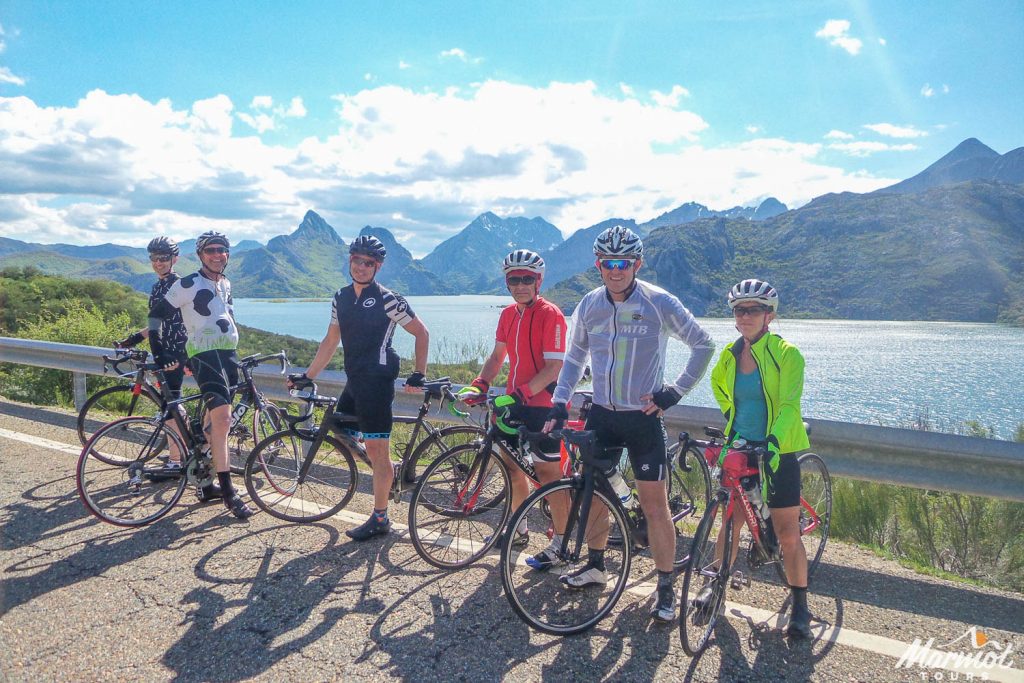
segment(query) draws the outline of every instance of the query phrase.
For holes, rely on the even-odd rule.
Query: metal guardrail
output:
[[[812,448],[824,458],[830,471],[834,476],[927,489],[959,492],[1024,502],[1024,444],[997,440],[825,420],[810,419]],[[4,337],[0,337],[0,361],[71,371],[76,377],[76,390],[80,383],[84,400],[85,374],[102,375],[102,355],[111,353],[110,349]],[[685,431],[702,438],[704,425],[721,425],[721,414],[715,409],[679,405],[666,413],[666,426],[670,434]],[[275,400],[291,400],[285,389],[283,379],[274,367],[265,366],[255,369],[263,392]],[[322,393],[340,394],[345,382],[344,373],[327,371],[316,378]],[[422,396],[397,391],[395,404],[399,410],[411,412],[419,406]],[[436,419],[447,419],[442,412]]]

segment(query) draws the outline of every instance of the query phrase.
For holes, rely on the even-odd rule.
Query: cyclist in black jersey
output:
[[[173,271],[181,252],[175,240],[164,236],[160,236],[150,240],[147,249],[152,269],[159,279],[152,287],[148,302],[150,308],[163,298],[167,291],[180,277]],[[169,391],[174,398],[179,397],[185,373],[184,364],[187,359],[186,349],[187,333],[179,310],[163,321],[160,335],[163,340],[166,352],[179,360],[179,368],[165,372],[165,377]],[[169,458],[164,468],[169,474],[180,472],[182,465],[182,456],[173,440],[169,445]],[[115,348],[132,348],[149,337],[149,328],[144,328],[124,339],[114,343]],[[172,429],[178,430],[174,421],[168,423]]]
[[[394,472],[390,457],[390,435],[393,417],[392,405],[399,368],[399,358],[391,343],[396,326],[400,326],[415,337],[415,366],[405,383],[405,391],[415,393],[424,384],[430,333],[404,299],[374,281],[386,257],[386,247],[373,235],[360,235],[349,246],[349,265],[352,284],[340,289],[334,296],[330,324],[314,358],[304,376],[314,379],[328,364],[341,342],[347,381],[336,407],[336,411],[357,416],[373,471],[374,511],[365,523],[345,533],[351,538],[361,541],[390,532],[387,508]]]

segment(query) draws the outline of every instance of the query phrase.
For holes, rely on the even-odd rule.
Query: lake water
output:
[[[797,345],[807,359],[803,411],[809,417],[902,427],[923,416],[942,430],[953,431],[962,420],[977,420],[996,429],[996,436],[1008,439],[1024,417],[1024,329],[988,324],[933,322],[898,322],[782,319],[773,324],[772,329]],[[431,361],[454,362],[489,353],[501,308],[511,302],[508,296],[408,297],[411,306],[431,331]],[[313,340],[322,339],[330,320],[330,301],[273,303],[264,300],[237,299],[234,306],[240,324]],[[738,336],[730,319],[700,319],[715,341],[718,350]],[[687,360],[688,348],[670,338],[666,376],[676,378]],[[707,376],[683,402],[715,408]],[[412,356],[412,337],[400,330],[395,334],[395,346],[403,357]]]

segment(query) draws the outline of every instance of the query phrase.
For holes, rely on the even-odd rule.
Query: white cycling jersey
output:
[[[638,410],[646,406],[639,398],[662,389],[664,385],[665,354],[668,336],[673,336],[689,346],[691,351],[686,367],[672,385],[683,396],[702,378],[712,358],[715,343],[676,296],[661,288],[641,280],[636,280],[636,286],[624,302],[613,302],[604,285],[586,294],[577,306],[573,314],[567,351],[553,398],[554,402],[568,403],[576,384],[582,379],[589,355],[593,376],[593,399],[595,404],[614,410]]]

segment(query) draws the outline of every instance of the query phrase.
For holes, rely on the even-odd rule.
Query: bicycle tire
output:
[[[334,515],[350,502],[356,490],[359,476],[355,461],[348,447],[331,435],[327,435],[316,452],[303,453],[315,438],[313,434],[282,430],[263,440],[250,452],[243,474],[244,483],[249,496],[260,509],[281,520],[302,523],[319,521]],[[270,449],[279,449],[281,442],[293,440],[297,446],[293,455],[277,452],[273,458],[265,454]],[[306,458],[313,458],[304,480],[300,481],[296,475]],[[298,463],[287,461],[288,457],[304,459]]]
[[[83,447],[99,427],[122,417],[134,416],[157,417],[161,412],[162,399],[148,386],[141,386],[137,394],[135,390],[136,384],[105,387],[89,396],[78,413],[76,427],[78,436]]]
[[[614,608],[626,586],[632,558],[632,542],[606,546],[604,558],[607,582],[603,587],[593,586],[579,590],[567,588],[559,579],[559,574],[572,573],[587,563],[587,549],[577,545],[579,519],[573,519],[578,513],[570,512],[565,534],[567,558],[578,556],[577,562],[568,561],[557,570],[540,571],[529,568],[524,561],[548,547],[550,541],[545,534],[531,533],[525,547],[513,548],[511,534],[503,543],[501,558],[501,573],[505,594],[516,614],[533,629],[555,635],[569,635],[583,632],[593,627]],[[515,530],[524,519],[533,528],[543,528],[547,523],[542,504],[553,495],[567,495],[572,499],[582,494],[582,482],[564,479],[548,484],[532,493],[513,514],[506,528]],[[602,492],[595,490],[592,505],[603,504],[609,511],[608,523],[594,528],[607,532],[617,530],[628,538],[629,523],[620,505],[613,504]],[[587,528],[587,538],[593,539],[595,530]]]
[[[674,564],[676,568],[683,568],[688,561],[691,545],[697,529],[710,504],[711,494],[711,478],[707,463],[700,450],[691,446],[681,454],[682,464],[689,468],[688,472],[681,467],[676,453],[679,449],[678,441],[669,452],[671,472],[668,481],[669,510],[676,534],[676,548]]]
[[[228,452],[229,468],[232,473],[240,475],[244,473],[245,465],[249,455],[258,443],[267,437],[287,427],[280,415],[282,411],[279,407],[264,399],[265,409],[261,410],[255,404],[255,399],[253,403],[248,413],[232,426],[228,435]],[[232,406],[232,411],[241,397],[241,392],[236,392]],[[200,418],[205,421],[205,404]]]
[[[809,585],[822,557],[829,535],[832,506],[832,492],[830,476],[822,458],[814,453],[808,452],[797,457],[801,475],[801,499],[800,520],[801,538],[807,558],[807,577]],[[787,579],[783,562],[779,560],[775,565],[777,574],[783,585],[790,585]],[[819,524],[808,532],[813,519],[808,507],[818,516]]]
[[[507,467],[496,454],[491,454],[487,465],[488,469],[476,500],[484,499],[485,503],[466,511],[461,496],[466,493],[466,485],[475,486],[482,448],[475,444],[463,444],[450,449],[430,464],[420,477],[409,504],[408,526],[411,539],[419,556],[431,565],[443,569],[457,569],[471,565],[490,550],[497,541],[511,513],[510,505],[492,506],[488,501],[498,498],[504,501],[509,500],[510,483]]]
[[[679,626],[681,645],[688,655],[696,656],[706,648],[712,636],[723,606],[729,582],[730,553],[725,550],[732,545],[727,539],[723,544],[722,560],[718,562],[715,557],[718,538],[731,539],[733,521],[730,514],[727,518],[724,512],[727,508],[725,500],[715,497],[712,501],[697,530],[690,552],[691,559],[685,570],[680,595],[680,615]],[[702,607],[697,604],[696,597],[706,584],[712,584],[711,600]]]
[[[486,434],[483,429],[467,425],[453,425],[440,428],[422,440],[414,449],[409,457],[402,464],[402,474],[407,485],[416,482],[428,466],[452,448],[458,445],[475,442],[479,439],[483,439]]]
[[[119,526],[138,527],[151,523],[164,515],[180,500],[187,483],[185,468],[175,477],[153,477],[157,463],[162,464],[158,457],[173,441],[183,453],[188,451],[183,440],[162,421],[136,416],[113,421],[96,431],[80,454],[76,469],[76,485],[80,499],[92,514],[103,521]],[[115,457],[97,457],[100,453],[113,454]]]

